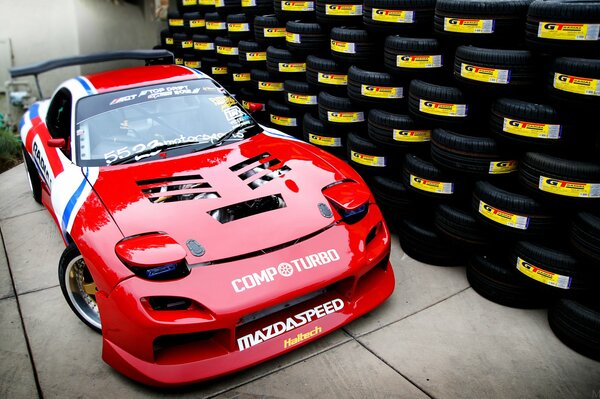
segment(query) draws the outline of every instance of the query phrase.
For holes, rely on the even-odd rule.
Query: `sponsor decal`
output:
[[[396,62],[396,67],[409,68],[437,68],[442,67],[442,55],[405,55],[401,54],[397,55]]]
[[[384,157],[362,154],[351,150],[351,160],[357,163],[365,166],[376,167],[386,167],[386,158]]]
[[[537,37],[541,38],[555,40],[591,41],[596,41],[600,39],[600,24],[569,23],[547,22],[539,22]]]
[[[347,123],[364,122],[364,112],[351,112],[349,111],[345,112],[341,112],[327,111],[327,117],[328,121],[332,122],[343,123]]]
[[[361,84],[361,95],[368,97],[376,98],[391,99],[398,99],[403,98],[403,87],[389,87],[381,86],[369,85]]]
[[[415,188],[423,191],[440,194],[453,194],[453,183],[449,182],[440,182],[426,179],[410,174],[410,185]]]
[[[216,48],[215,47],[214,43],[210,42],[194,42],[194,49],[197,50],[213,50]]]
[[[270,114],[270,121],[275,124],[282,126],[294,127],[297,126],[297,122],[296,118],[280,116],[272,114]]]
[[[217,46],[217,50],[215,51],[219,54],[228,55],[238,55],[238,47],[221,46]]]
[[[282,1],[281,3],[281,7],[282,11],[314,11],[314,2],[312,1]]]
[[[251,79],[250,73],[234,73],[233,75],[232,73],[233,79],[233,81],[239,82],[246,81],[250,81]]]
[[[201,62],[196,60],[187,60],[189,61],[184,61],[184,65],[187,67],[197,69],[201,68]]]
[[[352,54],[356,54],[355,47],[355,43],[345,42],[335,40],[331,40],[331,50],[337,52]]]
[[[321,333],[322,332],[322,328],[320,326],[316,326],[314,329],[305,333],[300,333],[294,338],[289,338],[285,340],[284,341],[284,349],[286,349],[313,337]]]
[[[600,96],[600,79],[595,79],[568,75],[557,73],[554,76],[553,86],[558,90],[584,95],[596,96]]]
[[[393,129],[393,138],[395,141],[408,142],[426,142],[431,140],[431,130],[405,130]]]
[[[508,84],[510,82],[511,70],[483,67],[462,63],[461,66],[461,76],[467,79],[473,80],[486,83],[504,84]]]
[[[325,251],[312,254],[285,262],[282,262],[275,266],[271,266],[263,269],[257,272],[252,273],[230,281],[233,289],[237,294],[277,280],[290,277],[296,272],[301,273],[305,271],[339,261],[340,257],[338,253],[335,249],[330,249]]]
[[[228,28],[228,31],[233,32],[247,32],[250,30],[249,27],[249,23],[229,23],[227,24]]]
[[[305,72],[306,70],[306,64],[304,63],[278,63],[278,68],[279,72],[291,72],[289,73],[298,72]]]
[[[227,29],[226,22],[212,21],[206,21],[206,29],[209,30],[225,30]]]
[[[193,19],[195,20],[190,20],[190,22],[189,23],[191,28],[198,28],[205,27],[206,23],[205,19]]]
[[[445,17],[444,22],[444,31],[459,33],[489,34],[494,32],[495,26],[495,21],[488,19],[466,19]]]
[[[33,140],[32,147],[33,160],[34,160],[39,170],[42,177],[50,189],[52,186],[54,176],[50,168],[50,163],[43,146],[40,138],[36,135]]]
[[[288,332],[340,310],[344,308],[344,301],[338,298],[336,298],[290,317],[283,321],[279,321],[273,324],[267,326],[250,334],[243,336],[237,339],[238,349],[242,351],[249,348]],[[316,333],[303,339],[307,339],[317,334]],[[289,341],[288,345],[291,346],[293,341]],[[294,344],[301,342],[297,340]],[[291,340],[299,338],[297,336]]]
[[[310,143],[321,146],[334,147],[340,147],[342,146],[342,142],[341,137],[327,137],[309,133],[308,135],[309,141]]]
[[[541,191],[563,196],[585,198],[600,198],[600,183],[591,183],[567,181],[556,179],[550,177],[540,176],[538,187]]]
[[[467,117],[467,104],[454,104],[431,101],[420,99],[419,108],[420,111],[425,113],[430,114],[441,116],[456,117]]]
[[[227,67],[211,67],[211,71],[213,75],[220,75],[227,74],[228,70]]]
[[[183,27],[184,25],[184,20],[182,19],[170,19],[168,20],[168,24],[169,26],[178,27]]]
[[[529,277],[541,283],[551,286],[564,289],[569,289],[571,285],[572,279],[571,277],[557,274],[537,267],[517,256],[517,262],[516,266],[519,271]]]
[[[372,8],[372,20],[376,21],[396,23],[415,23],[415,15],[414,11],[402,10],[394,10],[386,9]]]
[[[255,7],[256,5],[256,0],[242,0],[241,2],[241,6],[244,7]]]
[[[516,120],[508,118],[503,118],[503,131],[512,134],[531,138],[550,139],[560,139],[562,130],[562,126],[558,124],[548,124]]]
[[[272,27],[270,28],[263,28],[263,35],[266,37],[286,37],[286,31],[285,27]]]
[[[288,100],[291,104],[292,103],[304,105],[316,105],[317,103],[317,96],[313,95],[301,94],[292,93],[288,93]]]
[[[514,160],[509,160],[507,161],[494,161],[490,162],[488,173],[491,174],[502,174],[514,172],[518,169],[518,161]]]
[[[355,16],[362,15],[362,5],[357,5],[335,4],[326,4],[325,7],[326,15],[345,16]]]
[[[479,207],[479,213],[489,219],[497,223],[513,228],[523,230],[527,230],[530,219],[528,217],[515,214],[496,208],[480,200]]]
[[[247,53],[246,54],[246,60],[249,61],[265,61],[266,59],[266,52],[249,52]]]
[[[266,82],[258,81],[258,88],[259,90],[270,91],[283,91],[283,83],[277,82]]]
[[[318,82],[320,83],[336,85],[347,85],[347,75],[339,74],[324,73],[318,72]]]

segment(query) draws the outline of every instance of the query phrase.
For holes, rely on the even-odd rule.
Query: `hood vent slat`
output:
[[[148,199],[151,203],[162,203],[201,199],[205,199],[220,198],[220,196],[216,191],[212,190],[212,186],[207,182],[203,181],[201,175],[195,174],[194,175],[174,176],[164,178],[150,179],[137,181],[137,185],[141,187],[141,191]]]

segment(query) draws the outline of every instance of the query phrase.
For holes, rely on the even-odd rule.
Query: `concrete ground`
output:
[[[545,310],[520,310],[500,306],[479,296],[468,284],[463,267],[448,268],[425,265],[406,256],[394,236],[392,259],[397,281],[395,292],[385,304],[371,313],[338,331],[291,353],[234,375],[176,391],[155,390],[129,381],[101,361],[101,338],[77,319],[63,299],[57,279],[57,265],[63,246],[56,227],[47,212],[32,200],[22,165],[0,175],[0,227],[3,246],[0,250],[0,398],[150,398],[154,397],[269,398],[600,398],[600,363],[575,353],[556,338],[548,326]]]

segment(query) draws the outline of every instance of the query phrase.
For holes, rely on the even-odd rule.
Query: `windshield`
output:
[[[178,154],[201,150],[218,144],[221,140],[226,142],[239,141],[257,132],[255,122],[229,94],[208,79],[198,79],[187,81],[155,85],[101,94],[82,98],[77,104],[75,146],[77,154],[77,163],[82,166],[104,166],[133,157],[137,154],[148,153],[155,147],[160,147],[164,150],[172,147],[177,149]]]

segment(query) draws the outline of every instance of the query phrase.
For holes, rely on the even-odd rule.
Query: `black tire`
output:
[[[306,60],[306,81],[318,90],[323,90],[331,94],[338,95],[346,95],[347,91],[347,80],[348,82],[347,72],[348,68],[332,60],[309,55]]]
[[[381,60],[381,52],[376,39],[366,30],[357,28],[335,27],[331,30],[330,37],[330,45],[331,55],[334,60],[347,65],[354,65],[366,67],[382,65]]]
[[[244,40],[252,40],[254,31],[252,24],[252,19],[244,14],[231,14],[226,17],[228,37],[235,41]]]
[[[451,63],[450,59],[445,52],[444,48],[438,40],[433,38],[416,38],[393,35],[386,38],[384,44],[384,65],[387,71],[406,80],[413,79],[439,80],[448,68],[445,65]]]
[[[197,34],[192,37],[193,45],[193,50],[195,54],[201,57],[215,57],[216,53],[214,42],[214,39],[207,35],[201,35]]]
[[[345,152],[347,137],[347,132],[339,130],[337,131],[330,129],[316,117],[309,113],[305,113],[302,121],[303,139],[308,142],[341,158],[345,158]]]
[[[185,28],[184,21],[181,14],[177,11],[169,11],[167,14],[167,25],[170,32],[175,33],[185,33]]]
[[[580,212],[575,214],[572,221],[569,235],[571,245],[578,255],[590,262],[600,265],[600,215],[588,212]]]
[[[239,50],[238,58],[239,62],[252,68],[266,69],[266,47],[256,42],[252,41],[247,41],[241,40],[238,44],[238,52]]]
[[[329,54],[329,30],[324,28],[318,23],[312,22],[292,21],[288,21],[286,25],[286,45],[289,50],[294,53],[298,53],[306,55],[313,54]]]
[[[225,18],[227,15],[234,14],[242,12],[241,5],[241,0],[215,0],[215,11],[221,15]]]
[[[254,20],[254,35],[256,42],[266,47],[269,46],[285,46],[286,40],[286,33],[285,22],[280,20],[274,15],[257,15]]]
[[[206,29],[206,34],[213,38],[219,36],[223,37],[227,35],[227,24],[224,17],[223,17],[216,12],[205,13]]]
[[[191,12],[182,14],[184,21],[184,25],[185,31],[188,35],[201,34],[205,33],[205,20],[203,14],[199,12]]]
[[[434,12],[436,0],[365,0],[363,8],[363,23],[367,30],[375,33],[384,34],[398,33],[403,34],[413,34],[422,33],[429,34],[432,32]]]
[[[474,136],[461,134],[445,129],[435,128],[431,133],[431,154],[432,160],[443,167],[464,175],[482,177],[511,174],[517,173],[518,168],[518,162],[515,156],[500,148],[495,139],[488,137]]]
[[[183,52],[192,51],[193,47],[193,41],[191,37],[185,33],[173,33],[173,48],[175,52]]]
[[[521,279],[516,269],[509,264],[504,257],[497,256],[475,255],[470,258],[466,271],[468,280],[471,286],[478,294],[487,299],[498,304],[515,308],[529,309],[546,307],[549,301],[547,297],[534,286]]]
[[[451,176],[430,162],[413,154],[406,154],[403,165],[402,176],[403,182],[409,191],[422,199],[448,200],[455,197],[460,194],[461,188],[461,183],[455,177]]]
[[[560,298],[549,308],[548,317],[549,325],[556,336],[566,345],[581,354],[595,360],[600,361],[600,298],[589,296],[588,298],[576,299]]]
[[[575,114],[579,120],[583,118],[595,125],[595,115],[600,106],[600,59],[566,58],[557,58],[553,63],[550,69],[548,85],[548,89],[550,97],[557,105],[567,107],[569,112]]]
[[[401,111],[406,109],[406,102],[405,97],[406,87],[396,78],[385,72],[380,72],[362,69],[355,66],[350,66],[348,73],[348,97],[358,105],[370,108],[375,107]]]
[[[519,168],[519,180],[523,186],[533,194],[556,205],[569,205],[581,207],[587,206],[591,207],[600,205],[600,163],[560,158],[555,156],[541,153],[527,152],[522,159]]]
[[[349,128],[355,131],[362,131],[365,126],[365,113],[363,109],[353,104],[349,98],[336,96],[330,94],[326,92],[320,92],[318,96],[318,109],[319,119],[324,123],[334,128]]]
[[[70,244],[63,252],[59,261],[58,274],[59,281],[62,293],[70,308],[81,321],[93,330],[97,332],[101,332],[101,323],[95,296],[95,285],[93,277],[90,272],[78,249],[74,244]]]
[[[372,109],[368,115],[368,134],[371,139],[383,146],[393,149],[398,149],[407,150],[411,152],[429,151],[429,144],[431,136],[431,129],[417,123],[408,115],[393,113],[377,109]]]
[[[272,0],[242,0],[241,2],[242,12],[248,15],[254,16],[259,15],[266,15],[274,13],[273,2]]]
[[[356,25],[360,26],[363,18],[363,0],[335,0],[331,2],[327,0],[316,0],[315,3],[316,18],[319,23],[330,25],[344,25],[349,26]]]
[[[408,192],[405,186],[401,181],[391,177],[380,175],[375,175],[369,182],[369,187],[373,194],[389,225],[395,225],[398,219],[412,216],[422,210],[417,202]]]
[[[465,264],[464,254],[460,253],[452,243],[446,239],[436,231],[432,223],[423,218],[417,219],[402,219],[399,223],[399,240],[400,246],[405,253],[412,258],[418,261],[432,265],[441,266],[455,266]]]
[[[577,259],[567,250],[555,243],[541,244],[528,241],[518,241],[515,245],[511,255],[511,263],[521,272],[522,277],[536,282],[538,287],[542,287],[547,291],[558,295],[565,296],[573,292],[581,292],[592,289],[596,284],[594,267]]]
[[[280,78],[274,76],[265,70],[255,69],[251,69],[251,79],[252,89],[256,90],[257,98],[258,99],[265,102],[269,99],[273,99],[283,101],[284,97],[283,80]]]
[[[160,33],[160,39],[161,47],[167,50],[172,51],[174,50],[174,44],[173,33],[168,30],[170,29],[162,29]]]
[[[522,237],[548,237],[557,231],[560,224],[559,216],[531,197],[512,191],[505,190],[485,181],[477,181],[474,186],[472,201],[472,211],[476,218],[488,231],[500,234],[507,238]]]
[[[184,66],[198,70],[201,70],[201,59],[202,57],[198,55],[194,52],[195,53],[184,53],[183,56],[183,64]]]
[[[201,71],[208,75],[222,84],[225,83],[225,84],[229,83],[230,76],[228,72],[227,66],[227,62],[217,58],[207,57],[203,57],[201,63]]]
[[[358,171],[370,175],[384,174],[393,168],[392,159],[388,151],[378,145],[370,140],[356,133],[350,132],[347,137],[347,158],[349,163]]]
[[[468,103],[466,96],[456,87],[436,85],[415,79],[411,81],[409,86],[408,109],[411,115],[417,120],[429,125],[448,126],[463,125],[465,121],[470,122],[473,113],[473,104]]]
[[[270,127],[271,126],[279,130],[294,136],[299,137],[301,132],[301,122],[300,115],[284,103],[273,100],[269,100],[266,107],[269,118]]]
[[[231,83],[233,87],[235,92],[238,93],[241,88],[245,87],[250,88],[251,86],[251,80],[250,67],[241,64],[236,62],[231,62],[227,64],[228,72],[231,78]]]
[[[219,37],[221,36],[215,38],[215,45],[217,57],[219,59],[226,62],[237,62],[239,59],[239,50],[236,42],[231,39],[227,37]]]
[[[284,83],[285,100],[288,106],[300,113],[309,112],[318,113],[317,100],[317,92],[308,84],[309,83],[289,80],[285,80]]]
[[[467,250],[472,253],[483,251],[492,247],[492,237],[478,222],[470,210],[462,206],[447,204],[438,204],[434,210],[434,224],[438,231],[451,241],[463,249]]]
[[[275,14],[280,20],[285,21],[294,20],[311,21],[315,20],[315,4],[314,0],[309,0],[301,2],[296,2],[285,0],[273,0]]]
[[[524,38],[524,29],[527,11],[531,0],[437,0],[434,19],[434,30],[437,35],[445,40],[459,44],[476,44],[500,46],[505,44],[512,45],[521,43]],[[465,25],[464,20],[470,20]]]
[[[280,49],[270,45],[267,49],[267,55],[266,66],[268,71],[275,76],[279,76],[280,78],[301,81],[305,81],[306,67],[305,57],[301,55],[292,54],[288,49]]]
[[[554,0],[536,0],[531,3],[528,11],[526,29],[527,44],[534,50],[557,55],[571,55],[597,57],[600,52],[600,43],[597,25],[600,20],[600,1]],[[556,29],[556,24],[572,24],[579,25],[568,29]],[[589,23],[596,24],[596,29],[589,29]],[[579,24],[583,24],[588,29],[584,28]],[[583,28],[587,33],[587,37],[584,33]]]
[[[42,192],[41,179],[37,171],[37,169],[31,157],[27,152],[23,146],[22,151],[25,165],[25,169],[33,199],[38,203],[42,205]]]

